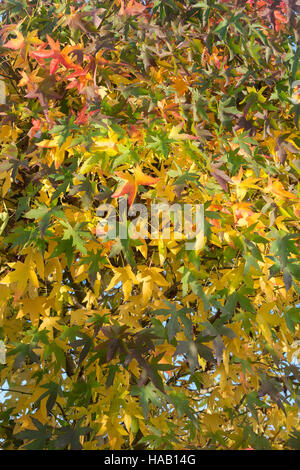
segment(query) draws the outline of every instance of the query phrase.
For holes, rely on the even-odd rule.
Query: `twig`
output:
[[[0,388],[0,391],[7,392],[22,393],[20,394],[32,395],[33,392],[28,392],[12,389],[6,389]]]
[[[65,420],[68,421],[67,417],[61,405],[59,404],[61,403],[56,402],[56,403],[61,411],[62,414]]]

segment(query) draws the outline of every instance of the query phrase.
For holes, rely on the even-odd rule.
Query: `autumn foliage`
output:
[[[299,2],[295,0],[180,0],[127,1],[3,0],[0,4],[0,122],[0,339],[7,352],[0,365],[0,447],[4,449],[300,449],[300,430],[298,420],[299,395],[300,231],[300,139]],[[129,207],[138,202],[148,207],[156,203],[203,205],[204,209],[204,241],[194,250],[186,250],[185,241],[175,238],[172,224],[170,238],[107,238],[98,228],[97,208],[104,202],[117,209],[120,200],[127,197]]]

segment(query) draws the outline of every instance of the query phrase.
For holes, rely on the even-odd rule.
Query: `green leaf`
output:
[[[286,291],[287,291],[291,288],[292,284],[292,277],[288,269],[286,268],[284,268],[283,273],[283,278]]]
[[[87,251],[84,245],[84,241],[82,237],[82,235],[86,235],[88,233],[80,229],[84,224],[80,223],[76,223],[74,227],[72,227],[68,221],[61,221],[61,224],[65,227],[64,234],[62,239],[65,240],[72,240],[73,245],[83,254],[86,255]]]
[[[160,391],[156,388],[154,386],[150,381],[148,384],[141,387],[135,386],[134,385],[131,389],[131,394],[134,396],[139,396],[140,402],[143,412],[145,419],[146,419],[148,414],[149,408],[149,402],[153,404],[153,406],[160,406],[161,404],[162,396]]]
[[[70,426],[66,426],[58,431],[58,436],[54,443],[54,448],[61,449],[70,448],[70,450],[82,450],[82,445],[80,442],[80,436],[84,436],[91,431],[91,427],[81,427],[78,423],[75,428]]]
[[[286,443],[287,447],[288,447],[294,450],[299,450],[300,448],[300,431],[296,430],[298,429],[293,428],[293,432],[289,434],[289,438]]]
[[[190,369],[192,373],[196,370],[195,369],[199,367],[198,358],[198,351],[196,343],[193,341],[179,341],[176,350],[174,354],[176,355],[180,355],[182,354],[186,355],[187,360],[189,364]]]
[[[178,391],[173,391],[169,394],[168,399],[169,397],[169,402],[174,405],[179,416],[180,417],[184,416],[186,415],[193,423],[197,428],[198,426],[198,421],[194,413],[192,408],[189,406],[189,402],[187,397],[186,396],[183,391],[177,390]]]
[[[44,450],[46,446],[47,441],[51,438],[51,432],[47,424],[44,425],[35,418],[31,416],[30,417],[37,430],[25,430],[20,432],[15,435],[16,438],[22,440],[28,440],[31,442],[23,447],[23,448],[27,450]]]

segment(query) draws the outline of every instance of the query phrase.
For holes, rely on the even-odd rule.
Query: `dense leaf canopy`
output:
[[[300,431],[298,423],[299,390],[300,230],[300,139],[299,2],[295,0],[172,0],[136,1],[4,0],[0,2],[1,27],[0,32],[0,257],[0,338],[2,342],[0,372],[0,446],[5,449],[273,449],[300,448]],[[196,239],[195,249],[186,250],[186,240],[176,237],[174,219],[170,225],[170,237],[150,238],[101,234],[97,210],[103,202],[117,209],[127,196],[129,205],[140,202],[148,209],[155,203],[201,206],[204,212],[204,238]]]

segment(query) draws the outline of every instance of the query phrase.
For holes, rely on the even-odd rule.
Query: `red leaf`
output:
[[[22,34],[23,33],[17,32],[17,37],[13,39],[10,39],[7,43],[3,44],[3,47],[9,48],[14,50],[18,50],[23,48],[24,44],[24,38]]]
[[[159,180],[159,178],[154,178],[148,175],[144,174],[141,170],[139,166],[134,169],[134,177],[130,175],[124,175],[120,173],[116,174],[127,181],[118,189],[113,193],[112,198],[117,198],[128,194],[128,201],[130,207],[135,199],[138,188],[138,185],[144,185],[146,186],[156,184]]]
[[[126,15],[131,16],[138,15],[142,13],[144,13],[147,8],[148,7],[141,4],[142,3],[137,2],[134,0],[129,0],[128,4],[125,7],[124,2],[124,0],[120,0],[121,6],[119,13],[121,15]]]

